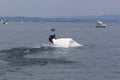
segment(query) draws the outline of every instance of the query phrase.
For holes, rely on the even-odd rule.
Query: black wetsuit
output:
[[[51,35],[49,35],[49,40],[53,45],[53,39],[56,39],[55,34]]]

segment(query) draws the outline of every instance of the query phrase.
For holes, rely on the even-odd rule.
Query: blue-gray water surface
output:
[[[120,23],[107,23],[108,26],[105,28],[95,28],[96,23],[78,22],[57,22],[51,23],[53,22],[29,23],[11,23],[13,22],[6,24],[0,24],[0,80],[120,80]],[[49,45],[48,36],[53,33],[49,31],[52,27],[50,26],[54,25],[56,30],[54,33],[59,37],[70,37],[72,38],[79,43],[83,45],[82,47],[72,48],[58,48],[52,47]]]

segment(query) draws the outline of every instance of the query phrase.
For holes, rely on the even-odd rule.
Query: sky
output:
[[[109,15],[120,14],[120,0],[0,0],[0,16],[18,16],[35,17],[62,17],[79,16],[90,16]]]

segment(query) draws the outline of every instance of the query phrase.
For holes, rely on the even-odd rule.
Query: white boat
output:
[[[59,38],[57,39],[53,39],[53,46],[56,47],[61,47],[68,48],[73,47],[77,47],[84,46],[78,43],[74,40],[71,38]]]
[[[97,21],[96,29],[97,28],[102,28],[100,27],[105,28],[107,25],[101,21]]]
[[[7,24],[7,21],[0,20],[0,23],[3,24]]]

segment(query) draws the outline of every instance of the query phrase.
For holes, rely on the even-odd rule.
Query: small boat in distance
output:
[[[0,19],[0,23],[3,24],[7,24],[7,21],[1,20]]]
[[[54,32],[55,30],[55,28],[53,28],[52,27],[51,32]]]
[[[101,21],[97,21],[96,29],[97,28],[105,28],[107,25]]]

